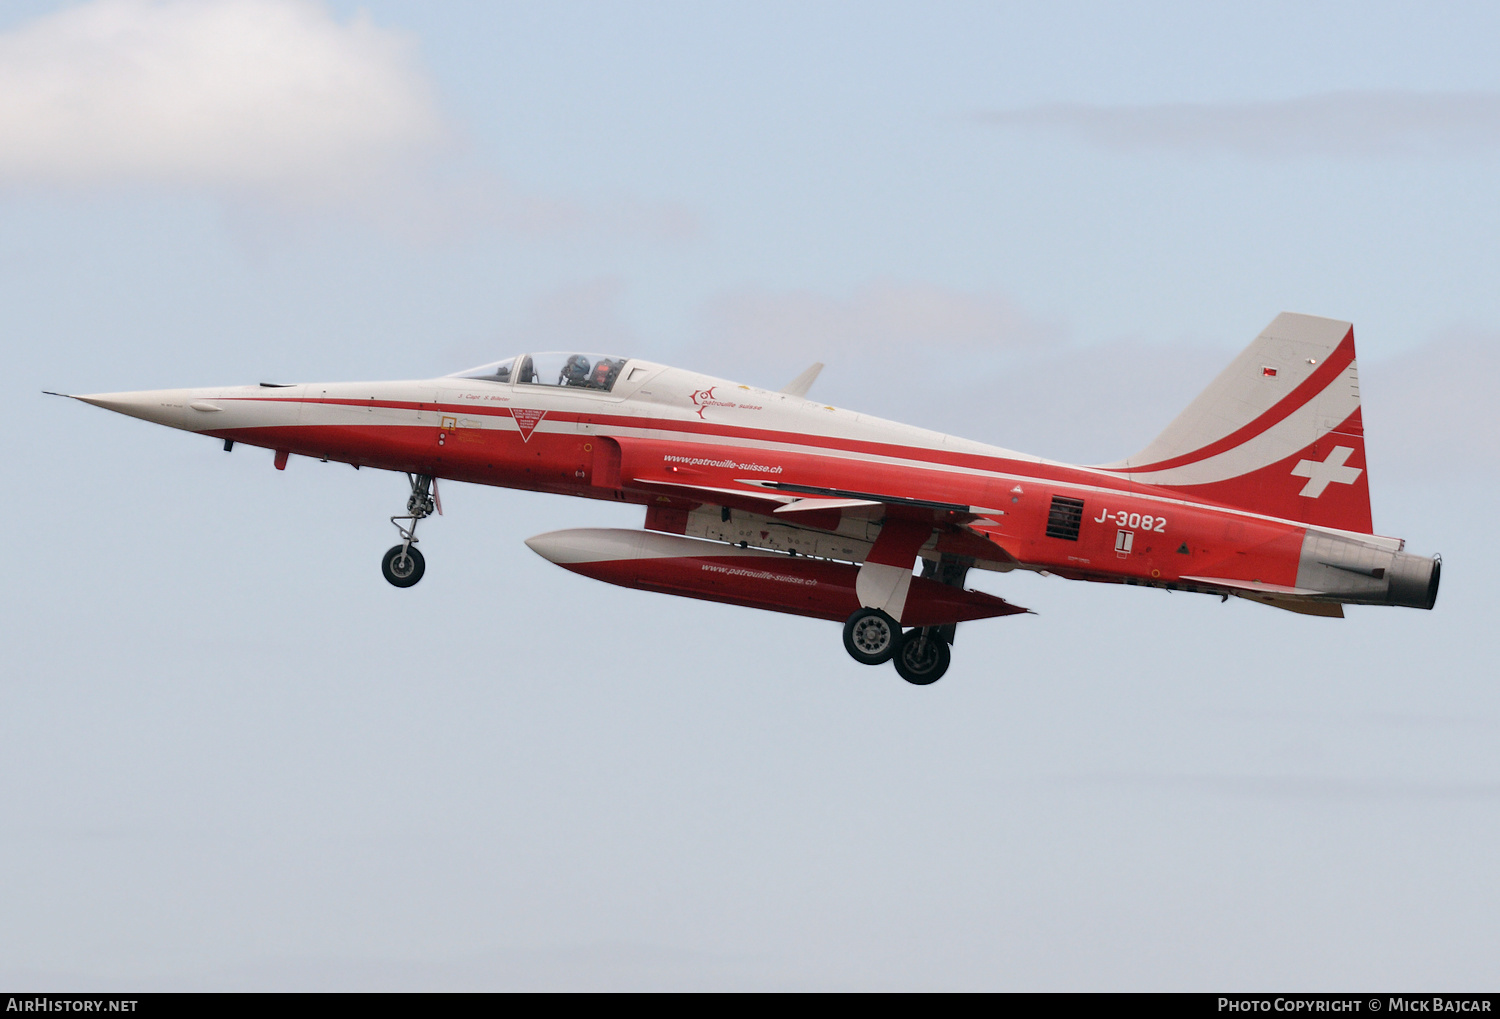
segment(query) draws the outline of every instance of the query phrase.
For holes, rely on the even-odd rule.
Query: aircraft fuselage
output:
[[[413,484],[403,543],[387,555],[387,580],[404,587],[421,578],[421,558],[411,548],[433,478],[642,505],[648,531],[676,538],[636,539],[629,533],[561,532],[532,539],[532,547],[561,566],[615,583],[834,619],[852,604],[883,641],[863,644],[851,615],[845,643],[859,661],[879,661],[903,622],[947,645],[956,621],[1025,611],[961,587],[967,569],[1025,569],[1071,578],[1231,595],[1314,615],[1341,615],[1343,603],[1433,606],[1439,561],[1405,553],[1403,540],[1371,534],[1351,329],[1333,320],[1284,315],[1153,445],[1133,460],[1102,466],[1069,465],[845,410],[803,398],[636,360],[570,357],[562,372],[537,373],[529,355],[460,376],[414,381],[188,389],[79,396],[91,404],[218,439],[275,450],[278,468],[295,455],[407,473]],[[415,575],[399,573],[409,551],[418,558]],[[1226,400],[1242,422],[1217,412]],[[910,571],[925,562],[919,584]]]

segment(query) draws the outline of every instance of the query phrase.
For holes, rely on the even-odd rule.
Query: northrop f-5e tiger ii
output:
[[[272,449],[278,470],[294,455],[405,473],[410,486],[404,513],[391,517],[401,539],[382,559],[385,580],[401,589],[418,583],[425,569],[416,529],[436,508],[439,478],[636,504],[644,508],[643,529],[565,529],[528,538],[531,549],[566,570],[618,585],[842,622],[845,648],[862,665],[891,663],[911,684],[932,684],[947,670],[958,623],[1028,611],[991,594],[964,588],[969,570],[1028,570],[1065,578],[1231,596],[1309,615],[1340,617],[1346,604],[1433,608],[1439,584],[1441,559],[1406,553],[1404,540],[1373,533],[1353,330],[1347,321],[1281,313],[1145,450],[1117,462],[1089,467],[1057,462],[828,406],[805,397],[821,365],[814,365],[781,391],[770,391],[628,357],[569,352],[530,352],[440,378],[415,381],[211,387],[76,396],[85,403],[221,440]]]

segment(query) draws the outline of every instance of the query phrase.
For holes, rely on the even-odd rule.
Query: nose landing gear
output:
[[[420,580],[425,571],[425,559],[420,551],[413,546],[403,544],[394,546],[385,553],[382,562],[382,572],[389,583],[399,588],[411,587]]]
[[[432,476],[407,474],[411,492],[407,502],[407,514],[390,517],[391,521],[401,535],[402,542],[387,551],[382,560],[382,573],[390,584],[399,588],[411,587],[421,579],[425,571],[425,559],[414,545],[417,539],[415,534],[417,523],[434,512],[442,513],[435,480]],[[409,527],[400,521],[409,521]]]

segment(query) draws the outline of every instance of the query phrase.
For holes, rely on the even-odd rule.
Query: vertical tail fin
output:
[[[1184,494],[1301,522],[1367,533],[1372,529],[1353,329],[1349,322],[1283,312],[1143,452],[1103,468],[1123,474],[1137,483],[1183,490]]]

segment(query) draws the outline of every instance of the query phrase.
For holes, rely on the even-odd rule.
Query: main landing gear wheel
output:
[[[899,675],[908,682],[917,685],[928,685],[935,682],[943,676],[951,663],[951,652],[946,642],[924,629],[911,629],[902,637],[899,648],[894,655],[894,665]]]
[[[856,661],[866,665],[880,665],[890,660],[895,653],[900,637],[899,624],[885,612],[877,609],[862,608],[851,615],[844,626],[844,643],[847,651]]]
[[[425,571],[425,559],[416,547],[407,545],[398,545],[391,548],[384,556],[382,562],[382,572],[389,583],[399,588],[407,588],[416,584],[422,577]]]

